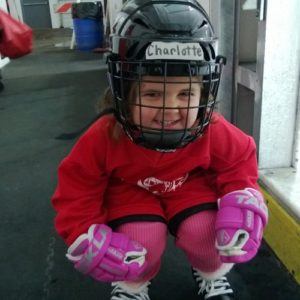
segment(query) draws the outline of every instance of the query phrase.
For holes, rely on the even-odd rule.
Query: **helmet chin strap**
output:
[[[140,138],[141,140],[141,145],[142,145],[148,148],[155,149],[156,151],[165,152],[175,152],[179,145],[182,145],[184,140],[187,143],[191,141],[191,136],[189,131],[187,130],[177,130],[175,131],[167,131],[163,132],[157,131],[150,132],[152,131],[147,131],[142,133]]]

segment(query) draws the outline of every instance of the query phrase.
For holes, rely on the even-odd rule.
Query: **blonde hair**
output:
[[[113,100],[113,96],[110,87],[107,87],[104,92],[102,96],[98,102],[97,101],[96,108],[97,112],[100,113],[106,109],[112,108],[114,107]]]

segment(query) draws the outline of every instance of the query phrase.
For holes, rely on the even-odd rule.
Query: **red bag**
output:
[[[4,56],[11,58],[17,58],[26,55],[32,51],[32,29],[25,24],[13,18],[7,13],[0,9],[0,53]]]

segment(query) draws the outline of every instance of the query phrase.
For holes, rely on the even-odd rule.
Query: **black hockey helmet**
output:
[[[113,26],[113,31],[110,37],[111,47],[111,53],[108,58],[108,76],[116,111],[116,116],[127,134],[134,142],[145,147],[161,151],[170,151],[186,145],[203,134],[205,127],[209,124],[215,103],[222,68],[226,58],[216,55],[216,45],[217,41],[214,34],[213,28],[205,11],[196,0],[128,0],[118,15]],[[130,88],[134,84],[139,87],[146,75],[163,77],[166,84],[168,76],[188,76],[191,84],[197,77],[202,88],[201,96],[199,100],[197,121],[192,128],[185,128],[178,130],[157,129],[144,126],[141,119],[141,124],[132,123],[131,106],[139,106],[141,110],[143,106],[140,101],[133,102],[130,98]],[[191,108],[189,104],[182,109]],[[170,108],[162,106],[163,111]]]

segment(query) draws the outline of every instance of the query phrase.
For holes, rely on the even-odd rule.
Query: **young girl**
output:
[[[205,12],[196,0],[183,1],[166,0],[156,1],[128,0],[116,20],[111,38],[111,53],[108,59],[108,74],[110,89],[105,98],[113,103],[112,109],[102,116],[83,134],[70,153],[62,162],[59,168],[59,182],[52,201],[57,214],[55,224],[58,232],[69,246],[67,257],[74,265],[76,269],[100,281],[113,282],[112,299],[149,299],[148,290],[149,283],[159,271],[162,255],[165,249],[168,230],[175,236],[175,244],[184,251],[191,265],[196,283],[199,287],[199,299],[233,299],[233,292],[225,276],[236,263],[246,262],[255,256],[260,245],[263,229],[267,222],[267,210],[257,184],[257,165],[255,144],[253,140],[213,111],[224,58],[216,55],[216,41],[211,24]]]

